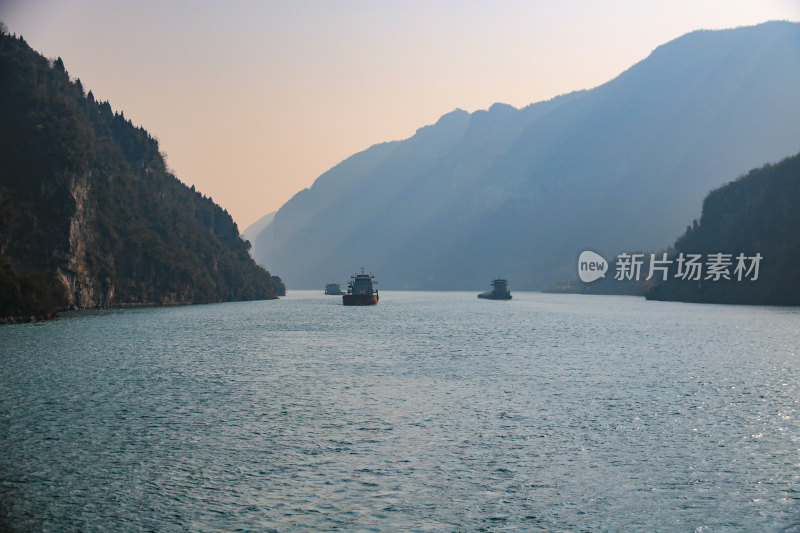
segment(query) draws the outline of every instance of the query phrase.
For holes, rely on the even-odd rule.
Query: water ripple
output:
[[[279,301],[170,308],[77,312],[48,323],[0,326],[0,529],[47,531],[326,531],[490,531],[699,530],[770,531],[800,530],[800,356],[799,310],[648,302],[634,298],[516,293],[512,302],[485,302],[465,293],[385,293],[375,309],[342,308],[337,299],[301,291]]]

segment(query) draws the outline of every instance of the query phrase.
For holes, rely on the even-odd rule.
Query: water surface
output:
[[[473,293],[383,292],[378,307],[342,307],[340,298],[295,291],[282,300],[186,307],[74,312],[52,322],[0,326],[0,526],[13,530],[58,531],[158,530],[227,531],[599,531],[800,531],[800,310],[652,302],[640,298],[518,293],[510,303],[478,300]]]

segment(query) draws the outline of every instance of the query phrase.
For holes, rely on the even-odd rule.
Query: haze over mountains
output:
[[[256,260],[282,275],[290,288],[320,288],[327,279],[349,275],[362,265],[376,273],[384,289],[482,289],[499,273],[511,279],[511,289],[538,289],[575,276],[575,258],[586,247],[610,256],[619,251],[664,248],[699,214],[706,193],[749,169],[785,158],[800,147],[800,23],[774,22],[734,30],[693,32],[658,48],[648,57],[605,85],[517,109],[501,104],[471,114],[457,109],[406,140],[380,144],[352,156],[319,177],[311,188],[298,193],[278,211],[273,222],[255,239]]]
[[[250,252],[252,256],[255,256],[255,248],[253,247],[256,239],[261,232],[271,223],[275,216],[276,212],[272,212],[263,216],[245,229],[242,233],[241,237],[251,243],[251,247]]]

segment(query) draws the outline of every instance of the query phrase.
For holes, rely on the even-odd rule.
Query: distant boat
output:
[[[327,295],[344,295],[345,293],[341,289],[338,283],[331,282],[325,285],[324,294]]]
[[[352,275],[349,284],[347,293],[343,295],[343,305],[352,306],[359,306],[374,305],[378,304],[379,298],[378,291],[372,286],[375,283],[373,274],[366,274],[362,266],[361,273]]]
[[[499,278],[492,281],[492,290],[478,294],[478,298],[496,300],[509,300],[513,298],[507,287],[508,280]]]

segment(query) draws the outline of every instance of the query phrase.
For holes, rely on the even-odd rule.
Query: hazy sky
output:
[[[657,46],[693,30],[727,28],[779,19],[800,21],[800,0],[770,0],[436,1],[218,1],[0,0],[0,20],[46,57],[61,57],[72,77],[80,78],[85,88],[158,138],[177,177],[213,198],[233,215],[241,230],[279,206],[336,163],[375,143],[406,138],[455,108],[473,111],[500,101],[519,107],[564,93],[600,85],[647,56]]]

